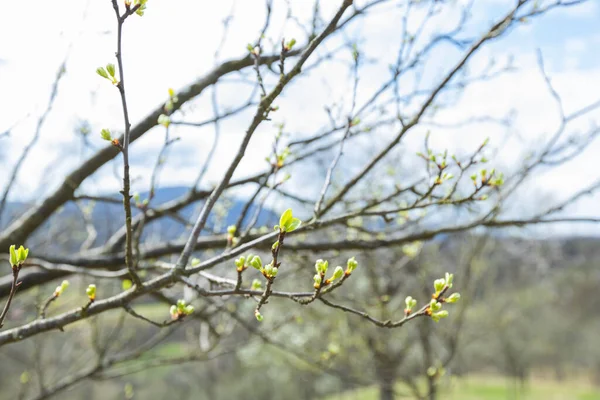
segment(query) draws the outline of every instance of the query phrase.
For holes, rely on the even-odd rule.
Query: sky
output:
[[[0,2],[0,111],[0,133],[10,129],[10,135],[0,137],[0,186],[3,190],[9,172],[35,131],[35,127],[48,102],[51,88],[58,68],[66,59],[66,74],[60,82],[53,108],[41,128],[39,139],[17,177],[18,190],[13,190],[11,200],[35,201],[53,189],[64,175],[106,143],[99,138],[100,129],[122,130],[122,113],[118,92],[95,73],[96,68],[113,61],[116,42],[116,22],[110,1],[61,0],[53,2],[34,0],[27,2]],[[521,26],[479,52],[469,64],[469,72],[482,71],[493,57],[499,66],[511,59],[515,70],[488,81],[474,83],[459,97],[447,97],[447,107],[436,113],[435,122],[449,125],[472,117],[491,115],[500,118],[516,110],[509,129],[492,124],[474,124],[456,129],[418,127],[406,137],[405,150],[418,151],[425,130],[430,128],[433,147],[459,153],[473,149],[487,137],[500,148],[493,165],[507,172],[552,133],[559,123],[557,107],[538,68],[536,50],[542,53],[546,70],[562,100],[567,114],[600,99],[600,28],[600,2],[591,0],[581,5],[555,11]],[[214,2],[149,0],[146,15],[126,20],[123,43],[126,87],[131,118],[134,124],[167,99],[168,88],[180,89],[215,66],[215,51],[222,45],[217,57],[219,61],[245,56],[247,43],[255,41],[263,25],[265,13],[264,1],[255,0]],[[296,80],[277,101],[280,110],[258,130],[236,177],[264,170],[277,123],[283,122],[292,135],[312,135],[328,121],[324,106],[334,104],[348,113],[352,81],[347,69],[351,51],[342,48],[334,60]],[[345,38],[356,43],[365,59],[384,61],[377,65],[369,61],[362,67],[357,96],[358,105],[370,96],[386,76],[386,62],[393,61],[397,39],[402,28],[400,7],[384,6],[373,10],[373,15],[350,26]],[[594,141],[578,158],[555,170],[542,173],[516,198],[519,210],[534,209],[542,202],[563,199],[600,178],[595,164],[600,150],[600,141]],[[171,147],[160,181],[162,186],[189,185],[195,178],[212,144],[215,130],[210,126],[203,128],[175,127],[170,134],[182,138]],[[254,111],[249,110],[222,124],[214,163],[208,171],[204,186],[220,180]],[[135,190],[147,190],[150,174],[164,140],[164,130],[156,127],[131,147],[133,185]],[[267,40],[282,36],[304,38],[301,28],[284,19],[288,3],[300,22],[310,20],[312,0],[276,1]],[[511,6],[515,1],[477,0],[465,32],[467,37],[477,34]],[[255,76],[230,76],[220,85],[217,94],[219,105],[232,108],[247,101]],[[119,164],[111,163],[84,183],[82,194],[117,193],[121,183],[118,173]],[[448,46],[440,46],[428,60],[422,84],[435,83],[461,54]],[[210,90],[184,108],[186,113],[176,119],[199,122],[213,116]],[[568,212],[578,215],[599,216],[599,195],[586,197]],[[425,34],[449,28],[459,16],[450,10],[426,27]],[[594,112],[569,127],[569,132],[584,132],[600,122],[600,112]],[[307,195],[306,174],[300,174],[286,183],[290,191]],[[340,162],[339,171],[353,171],[358,156],[350,149]],[[597,226],[562,226],[560,232],[597,233]],[[341,46],[344,37],[337,36],[326,42],[318,55]],[[325,19],[330,17],[339,1],[324,1],[320,11]],[[85,145],[75,130],[85,122],[92,129]],[[423,12],[418,12],[408,21],[410,30],[417,28]],[[222,20],[234,10],[225,40]],[[378,142],[371,139],[363,144],[367,152],[376,150]],[[416,77],[408,77],[400,86],[413,87]],[[383,141],[388,131],[373,136]]]

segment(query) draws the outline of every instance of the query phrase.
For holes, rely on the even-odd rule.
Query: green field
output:
[[[478,400],[483,399],[488,400],[600,400],[600,389],[585,382],[569,381],[559,382],[536,379],[530,381],[522,392],[516,392],[511,380],[499,377],[477,376],[467,377],[444,382],[440,389],[439,400]],[[365,388],[326,398],[329,400],[378,400],[377,388]],[[412,399],[406,387],[398,384],[397,388],[398,398]]]

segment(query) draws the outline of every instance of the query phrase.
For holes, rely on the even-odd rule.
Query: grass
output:
[[[600,399],[600,388],[595,388],[588,383],[573,380],[560,382],[538,379],[531,379],[522,391],[516,391],[512,380],[495,376],[470,376],[465,378],[444,381],[440,388],[439,400],[596,400]],[[326,398],[328,400],[378,400],[378,394],[377,389],[373,387],[353,391]],[[404,385],[397,385],[398,398],[411,398],[410,393]]]

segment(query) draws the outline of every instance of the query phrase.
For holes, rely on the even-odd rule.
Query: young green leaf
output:
[[[288,225],[292,222],[293,215],[292,214],[292,210],[291,208],[284,211],[280,218],[279,225],[283,230],[287,230]]]
[[[109,75],[114,78],[115,76],[115,65],[111,63],[109,63],[108,65],[107,63],[106,69]]]
[[[107,72],[104,68],[105,67],[100,67],[96,69],[97,74],[106,79],[110,79]]]

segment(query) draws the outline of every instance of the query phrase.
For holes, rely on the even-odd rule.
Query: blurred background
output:
[[[301,306],[284,298],[271,298],[262,310],[263,322],[255,319],[256,296],[204,296],[189,285],[175,284],[134,300],[135,313],[116,309],[0,347],[0,399],[402,399],[600,399],[600,296],[600,203],[598,170],[600,106],[600,2],[556,0],[356,0],[287,86],[254,133],[243,158],[209,216],[193,256],[203,262],[270,232],[287,208],[312,228],[292,235],[283,247],[275,289],[287,293],[312,291],[315,259],[328,259],[332,268],[354,256],[360,265],[328,299]],[[102,300],[131,288],[123,269],[123,159],[99,134],[106,128],[117,138],[123,131],[123,110],[118,90],[94,71],[114,61],[118,28],[111,0],[0,3],[0,219],[0,244],[25,243],[35,258],[21,273],[22,282],[0,334],[35,320],[55,287],[68,278],[70,287],[49,305],[47,315],[53,317],[86,304],[85,288],[93,281]],[[232,162],[263,97],[279,83],[282,46],[287,46],[284,72],[290,72],[304,50],[328,25],[344,1],[294,0],[258,0],[206,2],[148,0],[144,16],[128,16],[123,26],[123,58],[129,116],[135,140],[129,150],[137,258],[142,279],[151,279],[175,263],[205,202]],[[403,319],[407,295],[426,305],[434,291],[433,281],[453,272],[454,288],[462,296],[440,323],[421,317],[393,330],[382,324]],[[233,258],[189,279],[206,290],[236,285]],[[180,323],[158,326],[169,319],[169,305],[182,298],[197,309]],[[262,276],[251,268],[244,275],[244,287],[266,284]],[[2,303],[6,302],[12,278],[8,265],[0,280]],[[254,251],[268,260],[270,245],[258,245]],[[60,193],[75,180],[73,196]],[[338,219],[321,229],[317,222]]]

